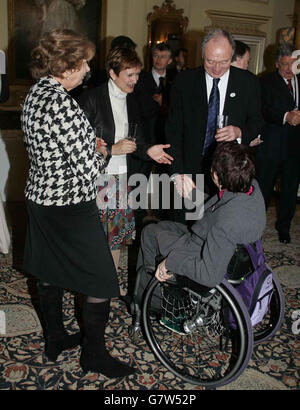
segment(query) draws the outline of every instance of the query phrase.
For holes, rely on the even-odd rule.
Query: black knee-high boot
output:
[[[65,331],[63,323],[62,301],[63,295],[63,289],[58,288],[50,285],[45,285],[41,283],[38,283],[37,287],[39,295],[41,312],[42,312],[44,339],[45,337],[45,353],[49,360],[55,361],[60,353],[66,349],[73,348],[80,344],[81,338],[80,332],[70,335]]]
[[[110,307],[110,301],[106,301],[101,303],[89,303],[85,302],[83,306],[83,325],[84,333],[80,363],[82,368],[85,372],[90,371],[98,372],[110,378],[123,377],[134,373],[135,371],[132,367],[120,362],[109,355],[106,349],[105,342],[105,328],[108,320]]]

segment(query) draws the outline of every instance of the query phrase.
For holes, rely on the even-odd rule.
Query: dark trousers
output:
[[[149,282],[154,276],[156,267],[159,262],[166,258],[172,247],[182,235],[188,233],[186,226],[169,221],[163,221],[158,223],[154,223],[146,226],[143,230],[141,238],[141,245],[139,251],[136,270],[138,274],[136,281],[134,294],[136,302],[140,305],[143,294]],[[169,232],[169,240],[167,244],[164,241],[160,242],[159,239],[162,232]],[[158,307],[160,306],[160,293],[157,291],[154,304]]]
[[[299,183],[300,167],[300,157],[295,156],[284,160],[274,158],[256,157],[256,169],[257,177],[267,208],[278,176],[280,176],[280,195],[279,206],[276,224],[276,229],[280,232],[285,233],[289,233],[291,222],[295,213],[297,199],[297,195]]]

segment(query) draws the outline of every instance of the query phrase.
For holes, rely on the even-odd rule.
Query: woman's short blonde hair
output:
[[[32,60],[30,66],[31,75],[35,80],[45,76],[50,75],[61,78],[63,73],[67,70],[78,69],[81,65],[83,60],[89,61],[95,54],[95,46],[86,36],[67,29],[55,29],[43,35],[40,39],[37,46],[31,52]]]

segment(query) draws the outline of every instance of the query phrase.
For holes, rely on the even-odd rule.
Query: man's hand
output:
[[[300,124],[300,112],[299,110],[295,110],[287,113],[286,118],[286,122],[288,122],[288,124],[292,126],[296,126]]]
[[[162,94],[160,93],[156,93],[158,94],[153,94],[152,99],[153,97],[153,100],[157,102],[160,105],[158,106],[162,106],[163,99],[162,98]]]
[[[263,140],[261,140],[261,136],[259,135],[258,137],[251,141],[252,142],[248,145],[251,147],[255,147],[261,144],[262,142],[263,144]]]
[[[237,138],[241,138],[242,134],[241,129],[238,127],[230,125],[217,130],[216,136],[215,137],[217,142],[232,141],[236,140]]]
[[[170,165],[173,160],[173,157],[168,154],[163,150],[169,148],[170,148],[170,144],[162,145],[164,144],[160,144],[150,147],[147,151],[147,153],[152,159],[161,164],[166,164]]]
[[[155,274],[155,278],[156,277],[158,281],[163,282],[164,282],[169,279],[174,275],[166,273],[168,272],[166,266],[166,259],[164,259],[158,266],[157,270]]]

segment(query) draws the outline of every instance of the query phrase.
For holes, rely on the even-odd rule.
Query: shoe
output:
[[[186,333],[184,332],[182,324],[183,324],[184,317],[180,316],[178,317],[176,317],[171,320],[166,317],[162,317],[160,320],[160,324],[167,328],[168,329],[178,334],[182,335],[186,335]]]
[[[278,233],[279,235],[279,241],[282,243],[287,244],[291,242],[291,239],[289,233],[280,232]]]

